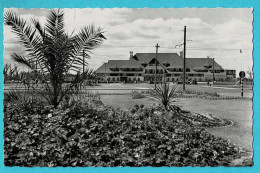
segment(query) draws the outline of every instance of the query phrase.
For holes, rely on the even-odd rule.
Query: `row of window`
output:
[[[148,74],[154,74],[155,73],[155,69],[145,69],[145,73]],[[161,69],[157,69],[157,74],[161,74],[166,73],[166,70]]]
[[[229,75],[235,75],[236,74],[236,70],[226,70],[226,74]]]
[[[204,74],[186,74],[190,77],[204,77]],[[176,76],[174,77],[178,76],[176,77],[183,75],[181,74],[168,74],[170,73],[166,74],[166,77],[169,77]]]
[[[213,73],[213,70],[201,69],[194,69],[195,72],[209,72]],[[214,70],[214,73],[222,73],[225,71],[223,70]]]
[[[204,77],[204,74],[188,74],[189,77]]]
[[[166,69],[172,72],[183,72],[183,68],[168,68]],[[188,68],[186,68],[186,72],[190,72],[190,69]]]
[[[132,73],[128,74],[122,74],[114,73],[110,73],[109,76],[142,76],[142,74],[136,74]]]
[[[124,81],[124,79],[120,80],[120,78],[118,77],[112,77],[110,78],[111,77],[107,78],[107,81],[114,81],[114,82],[118,81],[116,82],[120,81]],[[140,78],[127,78],[127,81],[140,81]],[[102,81],[105,79],[101,78]]]
[[[136,71],[140,72],[144,70],[141,68],[120,68],[120,70],[125,71]],[[183,72],[183,68],[168,68],[167,70],[171,72]],[[201,69],[194,69],[195,72],[206,72],[211,71],[209,72],[213,73],[213,70]],[[145,69],[145,73],[155,73],[155,69]],[[222,73],[225,71],[223,70],[214,70],[214,73]],[[165,70],[161,69],[157,69],[157,73],[164,73]],[[119,68],[110,68],[111,71],[119,71]],[[186,72],[190,72],[190,69],[188,68],[186,68]],[[234,72],[228,71],[227,73],[231,74],[236,72]]]
[[[132,73],[126,74],[111,73],[110,72],[109,76],[142,76],[142,74],[136,74]],[[204,77],[204,74],[186,74],[190,77]],[[166,73],[166,75],[165,73],[166,77],[173,77],[171,76],[175,77],[178,77],[182,75],[183,74],[172,74]],[[153,75],[154,75],[154,73],[150,73]],[[159,73],[157,74],[161,74],[163,73]]]
[[[143,69],[141,68],[120,68],[121,71],[143,71]],[[111,71],[119,71],[119,68],[110,68]]]

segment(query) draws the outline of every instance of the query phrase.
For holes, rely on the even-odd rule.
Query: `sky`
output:
[[[211,57],[225,69],[235,69],[238,73],[242,70],[247,71],[252,69],[253,63],[252,53],[253,49],[253,24],[253,8],[159,8],[155,9],[149,8],[132,9],[128,8],[107,8],[103,9],[97,8],[74,9],[63,9],[65,14],[64,19],[66,29],[69,33],[73,32],[76,33],[84,26],[92,24],[103,29],[106,39],[101,46],[92,51],[88,60],[89,68],[94,70],[109,60],[127,60],[130,56],[129,52],[140,53],[155,53],[156,49],[154,45],[159,44],[158,53],[178,53],[183,50],[183,46],[177,46],[183,43],[184,38],[184,26],[187,27],[186,37],[187,35],[186,58],[202,58]],[[13,52],[24,54],[25,50],[18,42],[16,37],[9,26],[4,26],[4,62],[14,64],[9,55]],[[4,10],[13,10],[19,14],[30,23],[31,18],[38,18],[40,22],[44,25],[50,9],[24,9],[12,8]]]

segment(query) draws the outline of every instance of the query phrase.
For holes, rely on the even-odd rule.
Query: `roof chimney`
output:
[[[183,57],[183,51],[180,51],[180,57],[184,58]]]
[[[130,60],[133,56],[133,51],[130,51]]]

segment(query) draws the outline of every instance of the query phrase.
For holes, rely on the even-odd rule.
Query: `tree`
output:
[[[253,82],[253,74],[252,69],[248,68],[248,69],[247,73],[251,82],[251,86]]]
[[[17,67],[12,68],[11,64],[8,64],[8,63],[4,65],[3,73],[4,75],[4,82],[5,84],[7,80],[19,80],[19,72],[17,68]]]
[[[12,52],[11,57],[17,62],[24,65],[33,70],[38,70],[44,79],[44,90],[35,90],[44,97],[49,103],[55,107],[57,107],[64,97],[73,87],[74,83],[69,84],[65,84],[64,81],[67,75],[73,71],[78,72],[83,65],[87,65],[87,63],[83,61],[83,54],[85,51],[85,57],[90,57],[91,50],[102,44],[103,40],[107,38],[103,37],[103,32],[101,28],[96,28],[92,25],[86,26],[81,29],[78,34],[69,34],[65,32],[64,19],[64,13],[61,9],[56,10],[51,10],[47,18],[46,24],[43,27],[37,19],[34,19],[29,23],[14,12],[8,11],[4,14],[5,24],[11,27],[13,33],[15,33],[18,38],[20,43],[26,48],[27,55],[20,55]],[[80,79],[82,80],[91,73],[88,70],[80,75]]]

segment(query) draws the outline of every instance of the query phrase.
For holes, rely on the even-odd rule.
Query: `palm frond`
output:
[[[57,38],[59,36],[64,34],[64,12],[62,10],[58,9],[59,10],[51,10],[51,11],[48,17],[47,18],[47,23],[45,25],[47,33],[52,37],[50,38]]]
[[[35,28],[42,37],[42,38],[46,37],[44,35],[44,32],[45,34],[44,29],[41,25],[39,21],[40,20],[38,20],[34,18],[32,19],[32,23],[33,23]]]
[[[17,36],[19,38],[19,42],[21,42],[25,47],[27,51],[33,52],[37,54],[38,52],[39,54],[39,49],[41,41],[42,40],[40,36],[36,34],[36,32],[35,28],[27,24],[28,23],[17,14],[16,13],[11,11],[7,11],[4,15],[4,23],[12,28],[12,32],[14,32]]]
[[[81,31],[76,35],[70,38],[70,41],[71,45],[69,46],[70,58],[70,62],[68,66],[67,67],[67,71],[69,71],[71,67],[71,65],[75,63],[75,62],[79,62],[82,66],[83,64],[83,53],[85,57],[86,58],[90,58],[89,52],[90,54],[91,52],[91,50],[102,44],[103,40],[106,39],[103,34],[103,32],[101,28],[95,28],[94,25],[90,25],[81,29]],[[87,65],[86,61],[85,64],[86,65]],[[84,54],[83,52],[84,49]]]
[[[72,38],[72,41],[74,45],[74,50],[77,56],[77,53],[78,55],[80,51],[85,50],[85,52],[89,52],[96,47],[102,44],[103,40],[106,39],[103,35],[103,32],[101,28],[97,28],[97,30],[94,25],[92,25],[82,28],[80,32]]]
[[[17,101],[22,97],[21,93],[17,92],[19,91],[12,90],[4,94],[4,100],[7,102],[13,102]]]
[[[26,66],[27,67],[31,69],[34,69],[32,64],[23,56],[21,55],[16,54],[18,53],[13,53],[10,55],[12,59],[16,62]]]

